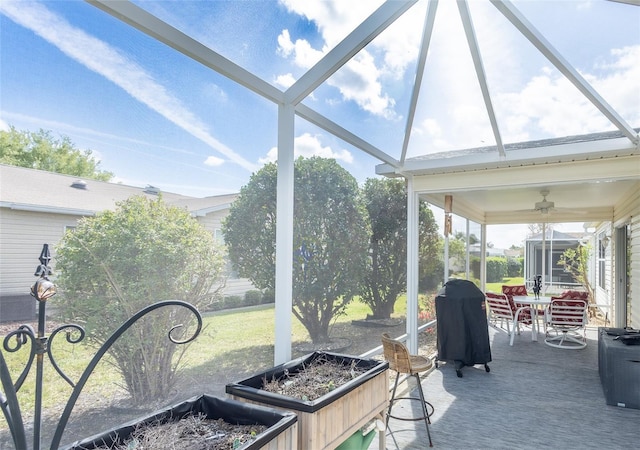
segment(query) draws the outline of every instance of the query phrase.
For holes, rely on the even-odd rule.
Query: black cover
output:
[[[348,393],[365,382],[388,369],[388,362],[371,359],[363,359],[342,354],[317,351],[277,366],[239,382],[227,384],[225,390],[227,394],[242,398],[292,410],[310,413],[316,412],[323,407]],[[356,367],[368,370],[364,373],[315,400],[308,401],[262,390],[264,380],[281,379],[286,372],[293,375],[318,358],[324,358],[330,361],[334,361],[349,365],[355,362]]]
[[[640,346],[630,346],[622,344],[619,339],[608,334],[605,328],[599,328],[598,339],[598,361],[599,373],[607,406],[608,405],[629,408],[640,409]]]
[[[455,360],[457,368],[466,365],[485,364],[491,361],[491,354],[484,294],[475,284],[467,280],[451,279],[445,284],[436,297],[435,301],[437,324],[437,336],[438,360]]]
[[[211,396],[205,394],[156,412],[148,416],[131,421],[112,429],[66,446],[63,450],[91,450],[105,445],[112,446],[118,437],[125,441],[140,424],[179,420],[188,415],[195,413],[204,413],[210,419],[222,419],[229,423],[241,425],[265,425],[269,428],[258,436],[255,440],[239,448],[243,450],[251,450],[260,448],[264,446],[282,432],[297,422],[297,416],[292,412],[276,410],[265,406],[250,404],[243,402]]]

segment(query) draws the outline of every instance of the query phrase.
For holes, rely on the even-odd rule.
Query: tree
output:
[[[369,245],[368,271],[361,284],[360,299],[370,307],[375,319],[388,319],[394,311],[394,305],[399,294],[405,291],[407,275],[407,195],[404,181],[388,179],[367,179],[362,192],[371,225],[371,234]],[[419,240],[422,244],[421,249],[432,255],[424,241],[437,239],[437,229],[433,216],[426,203],[421,201],[419,211]]]
[[[590,245],[579,245],[574,248],[567,248],[560,257],[560,258],[557,264],[564,267],[564,270],[570,274],[576,282],[584,286],[584,287],[588,293],[589,301],[591,302],[595,300],[594,292],[589,279],[589,256],[591,249]]]
[[[183,300],[200,309],[213,302],[223,284],[222,273],[224,266],[223,252],[217,247],[210,232],[204,229],[186,210],[166,205],[161,198],[151,200],[139,195],[119,203],[115,211],[107,211],[80,221],[75,229],[66,233],[57,248],[56,261],[57,281],[62,295],[59,304],[64,318],[84,323],[89,342],[97,347],[101,346],[119,326],[141,309],[160,300]],[[136,402],[165,397],[176,383],[177,373],[185,347],[178,348],[167,340],[167,331],[175,324],[187,324],[192,317],[186,309],[177,307],[168,314],[166,310],[158,310],[138,322],[114,344],[110,352],[130,394]]]
[[[358,188],[356,180],[334,160],[315,157],[309,159],[300,157],[295,162],[295,188],[293,242],[295,251],[293,269],[293,314],[305,326],[314,344],[329,342],[329,326],[335,315],[340,313],[357,292],[359,283],[364,271],[369,230],[364,209],[358,198]],[[249,278],[257,288],[271,290],[275,288],[276,172],[275,163],[266,165],[252,176],[248,184],[242,188],[223,224],[223,231],[230,259],[241,275]]]
[[[58,140],[53,137],[50,131],[40,130],[38,132],[20,131],[11,126],[9,131],[0,131],[0,163],[16,166],[29,168],[93,179],[101,181],[110,181],[113,177],[113,173],[99,170],[100,163],[93,155],[91,150],[78,150],[67,135]]]

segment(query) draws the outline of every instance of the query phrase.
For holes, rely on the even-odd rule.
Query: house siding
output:
[[[229,212],[229,209],[222,210],[210,213],[202,217],[197,217],[198,222],[206,229],[210,231],[220,244],[224,246],[224,242],[222,232],[222,222]],[[222,292],[223,296],[243,296],[247,291],[256,289],[254,285],[246,278],[239,278],[235,277],[230,264],[227,265],[228,271],[227,278],[225,286]]]
[[[0,266],[0,296],[29,294],[30,288],[36,280],[34,273],[39,263],[38,259],[44,243],[49,244],[52,257],[51,266],[55,270],[55,247],[62,237],[66,227],[76,226],[79,216],[11,210],[3,207],[0,211],[0,247],[1,251]]]
[[[630,300],[628,306],[631,311],[627,310],[627,318],[623,317],[617,317],[621,314],[616,314],[616,324],[619,326],[625,325],[640,329],[640,182],[637,182],[622,202],[615,206],[614,211],[614,227],[628,226],[628,234],[627,238],[630,251],[629,262],[630,267],[629,284],[627,295]],[[625,268],[616,268],[616,270],[625,270]],[[614,252],[621,250],[614,248]]]
[[[631,272],[629,294],[631,301],[630,322],[628,325],[640,330],[640,207],[639,205],[631,219],[630,230],[631,262],[630,260]],[[640,205],[640,195],[637,199],[637,204]]]

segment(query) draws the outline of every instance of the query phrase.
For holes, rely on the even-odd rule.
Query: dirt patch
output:
[[[308,364],[304,365],[302,369],[295,373],[286,373],[278,379],[264,380],[262,389],[266,391],[306,401],[313,401],[334,390],[338,387],[349,382],[358,376],[366,372],[367,369],[359,368],[354,360],[351,364],[343,364],[339,362],[330,360],[325,357],[319,357]]]
[[[193,415],[174,422],[153,424],[142,426],[135,430],[129,438],[120,443],[110,446],[97,447],[97,450],[231,450],[255,440],[256,436],[265,431],[268,427],[261,425],[236,425],[230,424],[221,419],[207,419],[205,415]]]

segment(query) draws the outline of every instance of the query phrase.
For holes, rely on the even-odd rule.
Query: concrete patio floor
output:
[[[492,360],[488,374],[483,365],[462,368],[463,378],[457,378],[453,362],[442,363],[421,380],[427,400],[435,406],[430,427],[434,448],[449,449],[535,449],[539,448],[576,449],[605,448],[610,449],[637,448],[640,444],[640,410],[606,405],[598,371],[598,352],[597,329],[587,329],[588,346],[581,350],[561,350],[545,345],[542,332],[537,342],[531,341],[531,332],[527,329],[515,339],[514,347],[510,347],[507,332],[490,328]],[[386,449],[425,449],[429,447],[424,421],[409,422],[391,419],[386,434]],[[410,416],[417,402],[404,401],[396,404],[393,410],[393,415]],[[379,450],[377,437],[370,446],[370,450]],[[413,391],[416,379],[411,379],[409,386]]]

